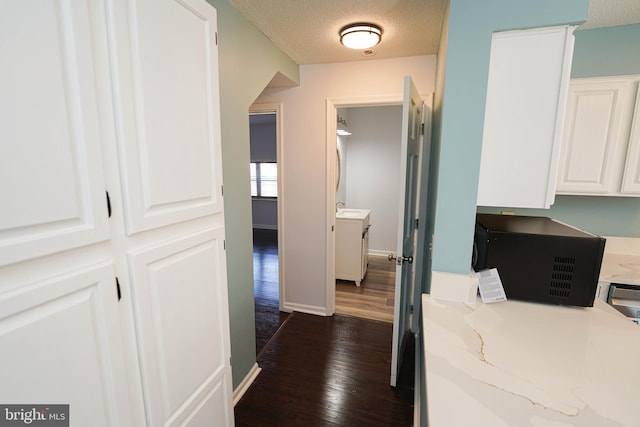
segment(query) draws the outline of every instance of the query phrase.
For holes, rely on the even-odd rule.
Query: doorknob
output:
[[[408,262],[410,264],[414,263],[413,262],[413,258],[412,256],[404,257],[406,256],[398,257],[397,257],[390,253],[389,255],[388,253],[388,259],[389,261],[393,261],[395,260],[398,265],[402,265],[404,262]]]

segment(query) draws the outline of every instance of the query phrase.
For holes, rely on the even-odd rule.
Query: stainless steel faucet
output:
[[[336,212],[338,211],[340,206],[345,207],[345,202],[341,201],[337,201],[336,204]]]

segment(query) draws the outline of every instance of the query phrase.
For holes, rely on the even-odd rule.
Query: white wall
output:
[[[326,118],[327,100],[343,100],[348,99],[352,101],[402,97],[404,76],[411,75],[420,93],[426,95],[434,91],[436,56],[432,55],[414,57],[329,64],[305,65],[300,67],[300,87],[268,89],[255,101],[262,103],[282,103],[283,125],[282,182],[283,186],[282,203],[283,227],[280,231],[283,237],[282,254],[284,261],[283,283],[284,291],[282,296],[284,308],[310,312],[324,313],[328,305],[326,287],[327,237],[331,231],[329,215],[334,215],[334,206],[327,209],[326,202],[330,190],[335,195],[335,184],[327,184],[327,120],[335,121],[335,117]]]
[[[369,241],[370,253],[385,255],[390,252],[396,253],[398,218],[399,218],[400,152],[402,105],[390,106],[364,107],[349,108],[349,131],[353,133],[347,140],[348,159],[346,163],[347,173],[346,187],[347,193],[345,201],[348,207],[370,209],[371,213],[370,219],[372,226],[370,230]]]

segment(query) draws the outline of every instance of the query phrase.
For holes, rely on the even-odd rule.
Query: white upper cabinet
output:
[[[129,2],[115,2],[115,48],[118,59],[117,65],[119,110],[118,120],[120,152],[127,209],[127,227],[130,234],[222,212],[222,170],[214,166],[220,164],[221,150],[216,143],[220,133],[219,123],[212,118],[219,117],[218,86],[217,75],[218,65],[215,16],[207,3],[199,0],[169,1],[138,0]]]
[[[102,241],[108,239],[107,206],[104,179],[100,153],[101,133],[98,121],[92,41],[98,39],[85,2],[63,3],[46,2],[38,6],[12,2],[1,7],[0,19],[0,54],[3,60],[0,72],[0,187],[0,266]]]
[[[569,80],[574,39],[572,26],[560,26],[494,33],[492,40],[477,204],[481,206],[501,206],[531,208],[547,208],[554,202],[558,160],[567,90]]]
[[[557,194],[632,196],[640,196],[640,120],[638,110],[637,89],[640,76],[575,79],[571,81],[562,148],[557,190]]]
[[[636,96],[636,100],[629,142],[629,146],[627,151],[627,155],[623,177],[622,185],[621,189],[622,193],[640,195],[640,90]]]

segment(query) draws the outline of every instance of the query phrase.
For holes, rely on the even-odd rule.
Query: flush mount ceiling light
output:
[[[361,50],[370,48],[376,45],[381,41],[382,31],[381,27],[368,23],[356,23],[354,24],[350,24],[342,28],[339,33],[340,35],[340,40],[343,45],[348,48]]]

